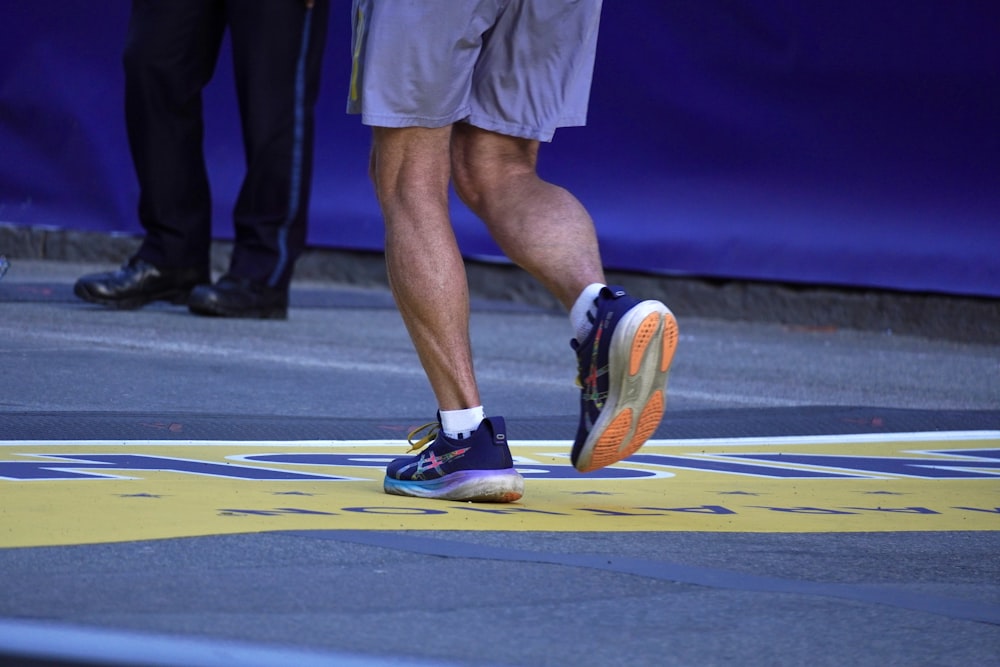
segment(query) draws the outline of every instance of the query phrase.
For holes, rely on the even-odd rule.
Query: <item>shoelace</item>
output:
[[[577,372],[574,378],[574,385],[578,388],[583,388],[582,376],[583,368],[580,362],[579,355],[576,356],[577,368]],[[575,354],[578,350],[578,342],[575,338],[570,341],[570,345]]]
[[[430,422],[416,428],[409,433],[408,438],[408,442],[410,446],[409,452],[419,451],[435,440],[440,429],[440,423],[436,422]],[[414,442],[414,438],[423,431],[427,431],[418,441]]]

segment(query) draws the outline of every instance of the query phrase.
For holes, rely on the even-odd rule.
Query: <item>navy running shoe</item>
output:
[[[592,331],[582,342],[570,341],[578,356],[578,382],[581,388],[581,417],[571,456],[574,467],[582,472],[593,471],[627,458],[640,448],[656,430],[665,411],[667,378],[678,340],[677,320],[665,305],[655,300],[640,301],[628,295],[622,288],[605,286],[595,300],[597,313]]]
[[[488,417],[467,439],[453,439],[445,436],[438,423],[431,423],[417,429],[410,434],[410,442],[414,450],[431,443],[418,454],[397,459],[389,463],[384,481],[384,491],[389,494],[449,500],[480,502],[513,502],[522,497],[524,488],[523,478],[514,468],[511,454],[507,444],[504,419],[500,417]],[[413,438],[425,429],[429,432],[415,444]]]

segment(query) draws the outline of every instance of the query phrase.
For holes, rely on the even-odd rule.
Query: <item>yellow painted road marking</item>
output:
[[[517,465],[526,479],[525,498],[511,505],[489,505],[400,498],[382,493],[381,483],[385,462],[406,450],[399,441],[261,442],[217,441],[0,441],[0,547],[78,544],[220,534],[303,529],[804,532],[1000,530],[1000,431],[975,432],[694,440],[654,440],[628,461],[585,476],[571,470],[567,441],[524,441],[510,443]]]

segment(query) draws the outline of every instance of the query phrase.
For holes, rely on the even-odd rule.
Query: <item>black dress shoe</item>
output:
[[[189,310],[194,314],[235,318],[286,319],[288,307],[288,290],[272,288],[244,279],[231,276],[226,274],[215,285],[201,285],[192,291],[188,300]]]
[[[189,293],[196,285],[210,282],[208,271],[191,268],[162,270],[143,260],[134,257],[116,271],[86,275],[77,280],[74,286],[74,293],[83,300],[120,309],[131,309],[138,308],[156,300],[167,300],[176,303],[185,303]]]

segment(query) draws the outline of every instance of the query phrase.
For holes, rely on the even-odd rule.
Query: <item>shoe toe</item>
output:
[[[192,291],[188,300],[189,310],[195,314],[222,317],[268,319],[286,319],[288,299],[286,291],[257,285],[247,280],[224,276],[216,284],[202,285]]]
[[[386,475],[394,479],[402,479],[401,474],[402,470],[413,461],[417,457],[410,456],[393,459],[387,466],[386,471]]]

